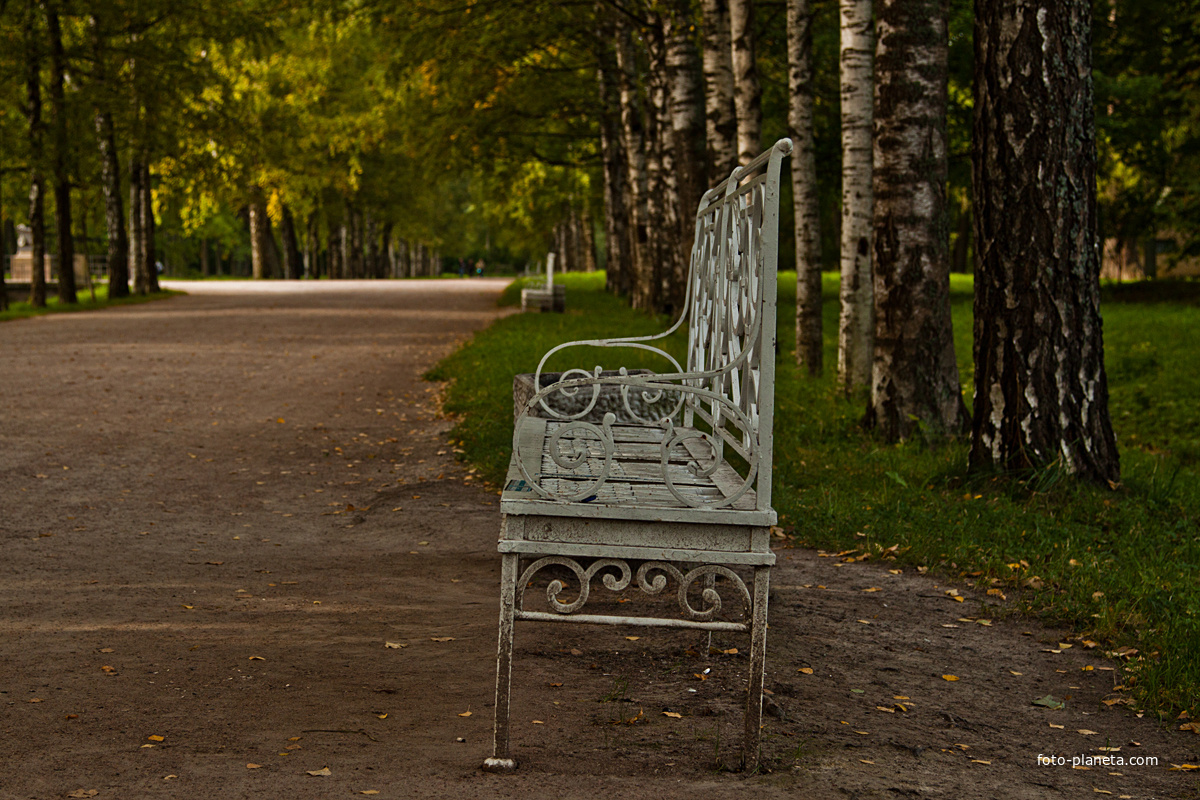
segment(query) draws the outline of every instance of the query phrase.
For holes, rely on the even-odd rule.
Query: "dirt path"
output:
[[[1114,704],[1112,665],[1080,645],[1056,654],[1058,635],[1019,621],[1002,621],[979,597],[955,603],[928,577],[786,549],[775,572],[767,685],[774,691],[764,742],[765,775],[745,776],[713,768],[736,761],[744,655],[705,656],[708,643],[691,634],[548,626],[519,628],[513,723],[519,774],[493,777],[477,771],[489,747],[494,670],[498,512],[495,496],[465,481],[421,372],[495,314],[496,281],[423,281],[380,284],[204,284],[187,297],[97,313],[43,317],[0,327],[0,798],[61,798],[83,789],[101,798],[327,798],[378,790],[378,797],[1091,797],[1095,790],[1138,798],[1195,796],[1194,775],[1168,770],[1169,763],[1200,763],[1200,738],[1166,732]],[[1037,766],[1037,754],[1100,755],[1102,745],[1121,748],[1112,755],[1156,757],[1156,767]],[[1065,711],[1034,707],[1032,698],[1069,696]],[[712,643],[724,650],[747,645],[733,638]]]

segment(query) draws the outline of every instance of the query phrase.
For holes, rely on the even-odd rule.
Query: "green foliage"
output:
[[[965,441],[930,450],[921,442],[884,446],[859,427],[862,407],[842,397],[831,376],[814,381],[796,371],[792,354],[795,275],[780,275],[774,503],[794,544],[831,549],[854,548],[879,560],[893,546],[898,565],[928,567],[945,576],[1005,592],[1018,608],[1072,628],[1109,648],[1132,646],[1141,652],[1126,663],[1126,680],[1146,706],[1166,713],[1195,708],[1200,692],[1200,583],[1200,477],[1195,452],[1200,406],[1188,400],[1199,394],[1200,308],[1185,290],[1166,292],[1182,301],[1152,304],[1137,292],[1108,290],[1104,312],[1114,425],[1123,446],[1124,484],[1116,492],[1078,483],[1052,468],[1018,478],[967,474]],[[566,340],[618,334],[629,335],[663,330],[666,321],[637,314],[602,293],[602,275],[568,275],[567,314],[522,314],[501,319],[439,365],[428,377],[449,381],[445,408],[459,419],[452,434],[487,481],[500,484],[510,453],[512,375],[533,370],[543,351]],[[971,378],[971,277],[953,276],[952,297],[957,352],[968,397]],[[832,343],[837,323],[837,276],[824,275],[826,340]],[[520,294],[515,284],[503,296],[511,304]]]

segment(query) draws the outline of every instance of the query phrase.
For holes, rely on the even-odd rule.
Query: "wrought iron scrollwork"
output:
[[[751,595],[743,579],[733,569],[720,565],[702,565],[685,572],[672,563],[660,561],[645,561],[640,564],[636,572],[636,586],[647,595],[659,595],[673,580],[677,585],[677,603],[685,619],[701,622],[712,621],[722,610],[723,602],[715,581],[718,576],[729,583],[732,592],[741,602],[742,611],[748,619],[752,609]],[[563,556],[547,556],[536,560],[523,571],[517,584],[516,609],[523,609],[524,591],[538,572],[550,566],[560,566],[570,571],[578,583],[578,594],[572,602],[561,602],[558,596],[567,588],[559,577],[550,581],[546,589],[547,602],[552,610],[563,615],[575,614],[586,605],[590,596],[591,582],[598,574],[605,588],[614,592],[625,591],[635,580],[635,574],[626,559],[599,558],[585,568],[578,560]],[[701,580],[705,582],[700,591],[701,606],[698,610],[692,604],[690,595],[695,585]]]

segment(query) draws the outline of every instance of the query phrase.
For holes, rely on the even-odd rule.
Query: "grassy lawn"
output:
[[[166,290],[147,295],[134,295],[124,298],[108,300],[108,285],[96,285],[94,303],[88,289],[80,289],[77,293],[79,303],[67,305],[60,304],[58,298],[52,293],[47,293],[47,306],[35,309],[27,302],[10,302],[8,310],[0,311],[0,322],[47,314],[94,310],[109,307],[142,303],[162,299],[183,293]]]
[[[843,399],[833,385],[837,321],[837,275],[825,275],[826,377],[810,381],[793,366],[795,275],[780,275],[779,332],[780,352],[776,394],[774,502],[785,530],[796,545],[843,550],[877,559],[894,546],[899,562],[928,569],[1007,597],[1013,608],[1071,628],[1105,652],[1124,648],[1125,684],[1142,706],[1165,715],[1200,712],[1200,295],[1200,283],[1105,287],[1103,308],[1113,421],[1122,451],[1123,485],[1116,491],[1080,485],[1051,469],[1017,479],[967,473],[965,441],[929,450],[922,443],[886,446],[858,427],[865,403]],[[532,372],[544,350],[571,339],[658,332],[669,322],[634,312],[603,292],[603,274],[567,274],[567,314],[518,314],[498,321],[436,367],[429,378],[450,381],[445,408],[459,419],[453,434],[483,478],[497,485],[503,480],[511,447],[511,380],[516,372]],[[956,346],[966,398],[971,397],[971,277],[954,275],[952,286]],[[584,358],[569,366],[661,367],[611,350]],[[514,284],[500,302],[515,303],[520,291]],[[666,348],[681,353],[685,342],[680,338]]]

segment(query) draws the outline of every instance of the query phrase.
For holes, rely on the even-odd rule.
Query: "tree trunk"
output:
[[[44,128],[43,124],[40,77],[40,56],[35,28],[35,22],[38,6],[34,0],[30,0],[25,21],[26,57],[26,113],[28,124],[28,139],[30,167],[29,214],[32,250],[31,259],[31,282],[29,298],[30,305],[36,309],[46,305],[45,265],[44,179],[42,169],[44,158]]]
[[[94,66],[93,78],[99,88],[95,94],[99,98],[94,115],[101,165],[101,177],[105,203],[105,218],[107,241],[108,292],[110,299],[129,296],[129,276],[128,245],[120,183],[120,168],[112,116],[102,95],[108,88],[107,56],[105,52],[98,18],[93,14],[89,18]]]
[[[619,81],[615,54],[602,45],[597,54],[598,97],[600,106],[600,136],[601,156],[603,161],[606,259],[606,291],[619,295],[626,295],[629,290],[629,281],[633,266],[629,233],[629,209],[626,203],[629,186],[626,173],[627,161],[621,135],[620,118]],[[606,44],[615,34],[615,26],[608,25],[601,28],[598,40]]]
[[[152,182],[148,157],[142,161],[143,174],[141,184],[141,194],[143,229],[143,237],[144,259],[146,267],[147,292],[154,293],[160,291],[158,279],[158,264],[156,244],[156,226],[152,201]]]
[[[632,265],[628,288],[631,304],[636,308],[649,308],[653,290],[653,261],[650,249],[650,225],[647,201],[649,182],[647,171],[645,115],[642,108],[638,88],[636,54],[627,20],[618,15],[616,37],[622,138],[626,155],[629,192],[629,217]]]
[[[379,239],[379,249],[377,273],[377,278],[394,278],[392,260],[392,237],[393,223],[389,221],[382,224]]]
[[[869,385],[872,365],[872,285],[871,262],[873,211],[872,185],[873,47],[871,0],[840,0],[841,40],[840,66],[842,150],[842,193],[841,270],[838,377],[840,387],[847,392]]]
[[[280,233],[283,245],[283,273],[285,278],[291,280],[298,280],[301,276],[301,256],[297,242],[294,219],[289,207],[285,203],[282,207],[282,213]]]
[[[131,157],[129,168],[130,199],[129,204],[129,232],[128,241],[129,262],[133,278],[133,292],[140,295],[148,294],[149,289],[145,245],[145,221],[141,186],[144,176],[141,162],[136,155]]]
[[[761,147],[761,89],[758,77],[755,54],[754,27],[754,0],[729,0],[731,44],[731,59],[733,71],[735,111],[736,110],[738,162],[745,165],[760,153]]]
[[[695,217],[700,199],[707,187],[705,98],[701,57],[691,31],[690,2],[678,2],[666,22],[666,63],[671,82],[669,111],[670,119],[670,146],[674,162],[671,172],[675,179],[668,217],[674,217],[675,234],[669,243],[671,272],[666,287],[663,308],[677,314],[686,300],[688,272]]]
[[[932,441],[964,432],[966,419],[955,356],[949,297],[949,241],[947,197],[948,17],[950,0],[883,0],[877,5],[876,100],[873,189],[875,204],[874,278],[875,324],[872,393],[865,422],[878,429],[889,442],[923,434]]]
[[[71,186],[67,163],[67,121],[64,94],[64,72],[65,60],[59,16],[56,9],[49,5],[46,9],[47,31],[50,44],[51,64],[50,88],[51,102],[54,112],[54,163],[53,167],[58,261],[58,297],[61,304],[77,304],[74,264],[74,244],[72,230]]]
[[[598,262],[594,229],[594,218],[586,212],[581,218],[580,228],[581,234],[582,261],[584,272],[595,272],[598,268]]]
[[[342,236],[342,226],[330,220],[328,224],[327,241],[328,277],[332,280],[342,279],[344,275]]]
[[[267,213],[265,200],[262,189],[258,187],[252,187],[248,204],[249,218],[252,277],[257,280],[272,278],[269,249],[270,245],[268,241],[270,221]]]
[[[210,277],[209,247],[208,238],[202,238],[200,244],[200,249],[199,254],[201,275],[204,277]]]
[[[728,0],[702,0],[703,28],[703,68],[705,92],[707,182],[710,186],[727,177],[738,164],[737,135],[737,117],[734,105],[734,85],[729,4]]]
[[[1024,470],[1056,465],[1071,473],[1112,486],[1119,478],[1119,458],[1109,416],[1099,299],[1099,259],[1096,211],[1096,160],[1090,44],[1091,4],[1086,0],[976,0],[973,171],[976,255],[975,322],[975,396],[970,462],[973,468]]]
[[[813,120],[812,11],[810,0],[788,0],[787,13],[789,80],[789,129],[794,145],[791,160],[794,206],[797,283],[796,332],[796,361],[812,375],[819,375],[823,369],[822,285],[819,198],[816,174]]]
[[[309,213],[306,225],[306,230],[304,254],[304,277],[308,279],[319,279],[321,275],[319,259],[319,235],[317,210]]]
[[[379,270],[378,245],[377,232],[373,216],[368,209],[363,216],[364,262],[363,276],[375,279],[382,277]]]

